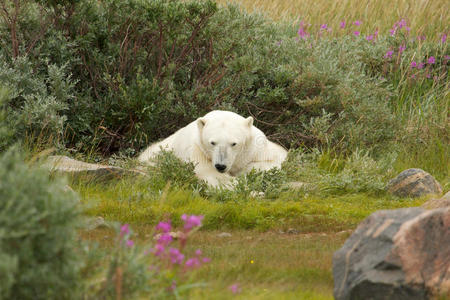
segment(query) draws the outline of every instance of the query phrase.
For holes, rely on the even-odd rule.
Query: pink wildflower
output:
[[[446,35],[445,33],[441,35],[441,42],[444,43],[446,42],[447,38],[447,33]]]
[[[170,248],[169,250],[170,260],[173,264],[180,264],[183,262],[184,258],[184,256],[178,249],[174,248]]]
[[[423,69],[425,64],[423,63],[419,63],[417,67],[417,69]]]
[[[384,57],[387,58],[392,58],[393,52],[393,50],[388,50],[390,51],[387,51]]]
[[[167,245],[173,240],[172,236],[168,233],[164,233],[160,235],[157,241],[157,243],[163,245]]]
[[[406,48],[406,46],[402,45],[400,46],[399,47],[399,53],[402,53]]]
[[[353,25],[358,26],[359,26],[363,23],[361,22],[363,21],[357,20],[353,22]]]
[[[201,223],[204,217],[205,216],[199,216],[191,215],[189,216],[185,214],[183,214],[181,218],[185,223],[183,227],[187,230],[193,229],[192,228],[201,226]]]
[[[125,224],[123,225],[122,225],[120,229],[120,233],[121,235],[125,235],[130,233],[129,226],[129,224]]]
[[[229,287],[230,291],[234,294],[237,294],[241,292],[241,289],[237,283],[235,284],[234,284]]]
[[[134,241],[132,240],[127,240],[126,242],[126,246],[129,247],[133,247],[134,243]]]
[[[304,24],[303,20],[302,22],[300,22],[299,28],[297,34],[298,34],[300,38],[304,39],[304,40],[308,38],[309,34],[305,31]]]
[[[374,39],[374,35],[368,35],[366,38],[367,41],[372,41]]]
[[[160,230],[165,233],[166,233],[170,232],[171,228],[171,226],[170,222],[161,222],[156,226],[156,230]]]
[[[189,268],[194,268],[200,266],[201,264],[198,258],[192,258],[188,259],[185,263],[185,266]]]
[[[428,64],[434,64],[436,61],[434,56],[430,56],[432,57],[429,57],[428,62],[427,60]]]
[[[414,61],[412,61],[410,66],[412,67],[410,68],[414,68],[417,67],[417,63]]]
[[[154,248],[153,247],[152,251],[155,256],[158,256],[162,254],[165,250],[165,249],[164,245],[160,244],[156,244]]]
[[[359,31],[355,31],[352,33],[356,36],[359,36],[360,34],[360,32]]]
[[[345,21],[341,21],[340,24],[340,28],[343,29],[345,28],[346,24],[346,22]]]

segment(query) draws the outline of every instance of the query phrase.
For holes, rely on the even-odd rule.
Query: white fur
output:
[[[213,111],[189,124],[162,141],[154,144],[147,148],[137,159],[141,162],[146,163],[159,152],[161,148],[173,151],[176,156],[185,161],[195,162],[195,172],[198,177],[213,186],[223,185],[227,186],[231,184],[234,176],[247,173],[252,169],[267,170],[275,167],[280,168],[287,155],[286,149],[268,140],[262,131],[253,126],[253,120],[252,116],[246,119],[235,113],[227,111]],[[222,165],[227,168],[221,174],[214,165]]]

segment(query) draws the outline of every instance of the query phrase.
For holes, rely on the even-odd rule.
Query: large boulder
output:
[[[437,182],[433,176],[426,172],[421,169],[411,168],[413,169],[408,169],[400,173],[399,175],[388,182],[387,187],[388,192],[396,196],[401,197],[420,197],[429,194],[442,194],[442,189],[441,185]]]
[[[363,221],[340,249],[334,253],[333,260],[334,292],[335,299],[392,299],[401,300],[430,299],[441,296],[450,296],[450,207],[431,210],[426,210],[422,208],[408,208],[393,210],[383,210],[374,213]]]

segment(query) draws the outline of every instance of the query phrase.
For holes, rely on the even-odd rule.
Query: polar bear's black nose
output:
[[[221,172],[221,173],[225,171],[226,167],[226,165],[219,164],[215,164],[215,168],[220,172]]]

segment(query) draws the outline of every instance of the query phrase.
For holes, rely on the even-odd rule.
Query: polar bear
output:
[[[139,155],[138,160],[143,163],[148,163],[162,149],[173,151],[176,156],[184,161],[194,163],[196,176],[213,186],[232,186],[234,176],[245,174],[253,169],[262,170],[268,170],[275,167],[280,168],[287,155],[287,151],[282,147],[268,140],[262,131],[253,126],[253,117],[244,118],[233,112],[216,110],[208,113],[180,129],[164,140],[150,146]]]

